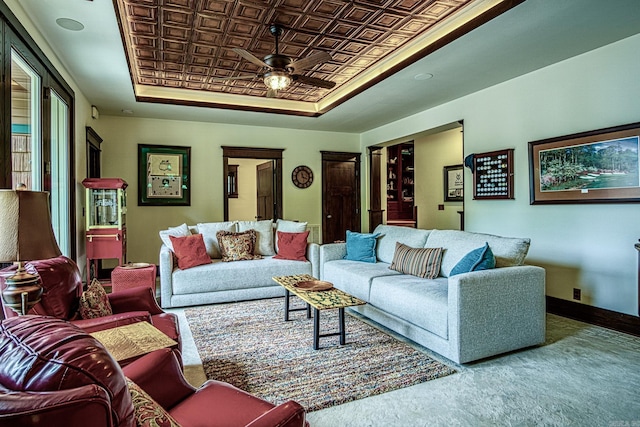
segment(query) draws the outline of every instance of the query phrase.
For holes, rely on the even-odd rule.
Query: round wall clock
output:
[[[308,188],[313,182],[313,173],[311,169],[307,166],[302,165],[295,168],[292,173],[292,181],[295,186],[299,188]]]

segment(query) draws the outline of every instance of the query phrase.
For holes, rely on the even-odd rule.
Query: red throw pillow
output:
[[[174,252],[178,260],[178,267],[183,270],[197,266],[211,263],[212,262],[207,253],[202,234],[196,234],[189,236],[181,237],[169,236],[172,243]]]
[[[273,257],[276,259],[284,259],[302,261],[308,261],[305,257],[307,245],[307,240],[309,233],[309,231],[298,233],[293,233],[277,231],[278,249],[278,253]]]

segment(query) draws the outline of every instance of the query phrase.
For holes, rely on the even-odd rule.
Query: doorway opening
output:
[[[464,229],[464,201],[449,201],[445,196],[445,168],[453,166],[461,166],[463,162],[463,122],[459,121],[415,134],[369,147],[370,177],[370,191],[369,224],[371,232],[379,224],[401,225],[427,229]]]
[[[261,220],[282,218],[282,155],[283,149],[274,149],[222,146],[223,154],[224,192],[224,220]]]

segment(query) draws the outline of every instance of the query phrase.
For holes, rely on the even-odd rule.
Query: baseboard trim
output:
[[[578,303],[561,299],[554,297],[546,296],[547,312],[580,321],[611,329],[640,337],[640,317],[621,313],[609,310]]]

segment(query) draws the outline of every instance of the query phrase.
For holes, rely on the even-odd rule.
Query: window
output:
[[[71,258],[76,257],[75,236],[75,207],[73,130],[74,93],[5,4],[0,1],[0,62],[3,87],[11,90],[0,90],[0,146],[0,188],[23,188],[30,190],[49,192],[53,228],[62,253]]]

